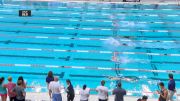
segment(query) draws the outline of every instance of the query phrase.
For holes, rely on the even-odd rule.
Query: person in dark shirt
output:
[[[67,86],[67,90],[66,88],[67,96],[67,101],[73,101],[75,96],[74,89],[72,85],[70,80],[68,79],[66,80]]]
[[[48,91],[50,99],[51,97],[51,91],[49,89],[49,85],[51,81],[55,81],[54,80],[53,72],[51,71],[49,71],[48,74],[47,78],[46,76],[46,80]]]
[[[121,83],[118,83],[117,88],[114,89],[112,93],[113,93],[114,96],[115,94],[115,100],[113,101],[124,101],[124,97],[123,99],[124,95],[126,95],[126,91],[125,90],[121,88]]]
[[[169,78],[168,87],[168,101],[173,101],[173,96],[176,91],[175,88],[175,81],[173,77],[173,74],[169,74]]]
[[[16,97],[15,101],[25,101],[26,92],[25,92],[22,80],[18,80],[17,85],[15,88],[14,87],[12,91],[15,93],[16,93]]]
[[[159,95],[159,100],[157,101],[167,101],[168,92],[166,88],[164,87],[164,83],[162,82],[160,82],[159,85],[161,89],[161,91],[157,91],[157,92],[160,96]]]

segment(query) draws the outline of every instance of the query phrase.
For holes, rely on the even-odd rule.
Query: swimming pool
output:
[[[14,82],[21,74],[27,82],[28,86],[36,86],[36,89],[27,89],[28,91],[35,92],[46,92],[46,86],[45,79],[48,71],[52,71],[61,78],[62,84],[65,84],[65,79],[70,79],[75,87],[76,88],[82,87],[83,84],[87,84],[89,88],[94,88],[99,85],[102,79],[106,80],[106,84],[111,90],[116,84],[114,79],[121,77],[123,85],[123,87],[132,92],[128,95],[140,95],[144,92],[150,92],[158,89],[157,84],[159,81],[163,81],[167,85],[169,71],[173,73],[177,84],[177,88],[180,88],[180,37],[180,6],[171,4],[167,5],[149,4],[144,5],[140,4],[120,4],[112,3],[62,2],[14,2],[6,3],[0,6],[0,76],[6,77],[10,75],[14,77]],[[18,10],[25,9],[32,10],[32,17],[18,17]],[[120,63],[116,63],[111,60],[114,52],[119,52]]]

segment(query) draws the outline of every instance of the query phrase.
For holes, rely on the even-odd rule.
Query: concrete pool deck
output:
[[[49,96],[47,92],[45,93],[41,93],[33,92],[35,93],[31,92],[33,93],[27,92],[26,95],[26,101],[53,101],[51,100],[50,100]],[[125,96],[124,99],[124,101],[137,101],[138,97],[139,98],[141,97],[129,96]],[[98,96],[96,95],[90,95],[89,100],[90,101],[98,101]],[[62,99],[64,99],[61,101],[67,101],[66,96],[67,95],[63,93],[62,95]],[[80,101],[80,95],[76,95],[74,101]],[[114,95],[110,95],[109,98],[109,100],[107,101],[114,101]],[[149,98],[148,97],[148,101],[158,101],[157,97],[156,99],[150,98]],[[180,101],[180,94],[176,95],[178,96],[178,99],[173,100],[175,101]],[[9,99],[6,100],[9,101]],[[0,100],[1,101],[1,97]]]
[[[48,94],[49,93],[27,93],[27,97],[26,98],[31,100],[32,101],[50,101]],[[125,96],[125,97],[124,101],[137,101],[138,97],[129,96]],[[97,98],[98,100],[97,96],[98,95],[90,95],[89,101],[98,101]],[[115,96],[111,95],[110,94],[109,99],[108,101],[114,101],[114,97]],[[80,96],[78,95],[77,94],[74,100],[75,101],[80,101]],[[66,94],[62,94],[63,100],[63,101],[67,101],[66,98]],[[148,99],[148,101],[157,101],[157,99]]]

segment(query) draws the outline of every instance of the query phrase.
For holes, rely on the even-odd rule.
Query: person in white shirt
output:
[[[54,77],[54,81],[51,81],[49,85],[49,90],[51,91],[52,97],[52,101],[62,101],[61,90],[61,85],[59,84],[58,77]]]
[[[86,85],[83,85],[83,88],[80,92],[80,101],[88,101],[90,90],[89,88],[88,90]]]
[[[103,79],[101,82],[101,86],[98,86],[96,89],[96,90],[98,93],[98,95],[99,101],[107,101],[108,99],[108,88],[103,85],[105,85],[105,81]]]

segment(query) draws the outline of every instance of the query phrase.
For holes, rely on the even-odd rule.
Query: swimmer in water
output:
[[[116,80],[117,81],[121,80],[129,82],[136,82],[140,79],[138,77],[134,76],[117,76],[119,77],[115,76],[117,77],[111,76],[106,77],[111,80]]]
[[[117,62],[118,62],[118,57],[119,53],[117,52],[113,52],[112,61]]]

